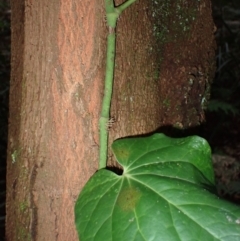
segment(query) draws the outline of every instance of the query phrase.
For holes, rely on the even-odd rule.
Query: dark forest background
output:
[[[216,71],[215,78],[211,87],[211,98],[206,110],[206,122],[202,124],[195,134],[197,134],[207,139],[212,148],[213,154],[213,160],[216,177],[216,182],[219,195],[235,203],[240,204],[240,0],[212,0],[213,16],[216,27],[215,35],[217,44],[216,55]],[[0,5],[0,241],[4,241],[5,217],[6,171],[7,130],[8,128],[8,102],[10,73],[10,55],[11,51],[10,46],[10,23],[11,13],[9,0],[1,0]]]
[[[4,241],[5,217],[5,207],[6,185],[6,163],[7,141],[8,117],[8,98],[9,92],[10,70],[10,20],[11,14],[9,1],[5,0],[1,0],[0,3],[0,241]]]

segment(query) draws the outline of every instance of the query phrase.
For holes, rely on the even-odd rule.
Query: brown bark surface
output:
[[[98,163],[98,148],[96,144],[98,136],[98,118],[101,100],[99,90],[102,86],[105,52],[105,35],[103,5],[101,1],[78,1],[74,0],[54,1],[43,0],[39,1],[28,1],[20,0],[11,2],[12,8],[12,68],[10,101],[9,136],[7,178],[7,225],[6,235],[8,241],[21,240],[49,241],[60,240],[77,240],[77,235],[75,229],[73,207],[80,190],[88,179],[96,170]]]
[[[79,1],[74,0],[48,1],[19,0],[12,2],[12,69],[10,99],[10,112],[7,179],[7,241],[21,240],[48,241],[78,240],[75,229],[73,208],[75,201],[81,189],[91,175],[96,171],[98,163],[98,121],[102,96],[105,62],[106,39],[107,29],[104,22],[104,1],[93,0]],[[177,28],[173,26],[171,34],[178,37],[173,41],[170,36],[163,41],[156,32],[157,24],[156,17],[160,17],[160,12],[156,12],[152,0],[141,0],[134,4],[121,15],[117,29],[117,51],[114,89],[111,115],[116,120],[110,131],[109,143],[120,137],[146,134],[154,131],[163,125],[191,126],[202,121],[202,109],[198,106],[203,99],[196,97],[205,93],[207,77],[211,70],[207,62],[208,55],[210,64],[212,59],[212,42],[199,35],[204,34],[212,38],[212,24],[209,1],[204,0],[196,7],[196,20],[192,22],[187,35],[182,36],[176,35]],[[185,10],[193,6],[192,1],[170,1],[172,10],[177,6],[173,3],[180,2]],[[174,14],[169,16],[160,23],[171,24]],[[116,165],[109,152],[109,165]],[[188,89],[189,79],[194,77],[192,88]],[[179,111],[174,113],[175,107],[179,105]],[[193,114],[189,109],[194,108],[197,112]],[[206,19],[211,22],[206,25]],[[187,102],[184,94],[187,93]],[[123,2],[119,0],[116,4]]]
[[[131,8],[126,10],[119,20],[117,30],[117,51],[114,86],[111,114],[115,121],[110,130],[109,145],[114,140],[121,137],[150,134],[155,131],[159,131],[169,135],[175,135],[175,132],[198,126],[205,120],[204,111],[209,96],[210,84],[214,75],[215,53],[214,26],[211,11],[211,0],[200,1],[184,0],[172,0],[156,1],[146,0],[136,2]],[[117,165],[109,149],[110,165]],[[119,5],[124,1],[118,0]]]
[[[199,1],[181,0],[170,1],[170,11],[166,19],[161,22],[168,25],[168,30],[165,42],[161,47],[162,59],[160,66],[160,91],[162,107],[161,112],[161,126],[172,126],[179,129],[186,129],[200,125],[205,119],[204,111],[210,95],[210,85],[214,76],[215,68],[215,50],[214,27],[212,16],[211,1],[207,0]]]
[[[110,130],[109,145],[114,140],[122,137],[140,135],[153,132],[160,126],[161,114],[160,88],[158,71],[159,53],[154,50],[158,47],[153,31],[153,22],[151,10],[151,0],[138,1],[123,13],[118,22],[117,31],[116,63],[113,95],[111,109],[111,116],[115,121]],[[109,149],[109,166],[116,165],[115,161]],[[118,5],[124,1],[117,1]]]

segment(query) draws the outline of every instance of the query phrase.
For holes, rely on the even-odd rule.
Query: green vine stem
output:
[[[114,75],[115,59],[116,37],[115,31],[116,27],[117,21],[122,11],[123,11],[137,0],[128,0],[122,4],[117,7],[116,8],[114,4],[114,0],[105,0],[105,7],[107,20],[107,24],[109,29],[107,40],[107,54],[106,65],[105,80],[104,95],[102,104],[102,108],[99,122],[100,136],[99,165],[99,169],[105,168],[107,164],[108,137],[108,123],[110,116],[110,110],[112,94],[113,82]]]

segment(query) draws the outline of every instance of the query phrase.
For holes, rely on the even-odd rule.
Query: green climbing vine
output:
[[[116,37],[116,27],[117,21],[121,13],[133,3],[137,0],[129,0],[120,5],[115,7],[113,0],[105,0],[105,7],[108,27],[107,48],[106,66],[105,79],[104,96],[103,98],[101,114],[99,122],[100,136],[100,140],[99,163],[99,169],[105,168],[107,163],[108,138],[108,123],[110,116],[110,110],[112,93],[114,74],[115,59]]]
[[[137,0],[129,0],[116,8],[113,0],[105,0],[107,23],[109,30],[107,42],[107,58],[104,95],[99,123],[100,127],[100,149],[99,170],[91,177],[83,188],[75,204],[75,223],[80,241],[146,241],[150,240],[155,241],[217,240],[222,241],[231,241],[240,240],[240,209],[235,205],[220,199],[215,195],[215,179],[212,165],[210,145],[203,139],[196,136],[191,136],[183,138],[171,138],[159,133],[146,137],[116,139],[111,146],[114,155],[117,161],[123,168],[123,175],[118,175],[105,168],[107,163],[108,125],[114,74],[115,50],[115,31],[118,18],[122,11]]]

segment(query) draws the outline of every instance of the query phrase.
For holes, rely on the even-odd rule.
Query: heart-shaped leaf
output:
[[[108,170],[102,169],[95,173],[87,183],[80,194],[75,207],[75,220],[78,233],[81,241],[214,241],[218,240],[225,241],[240,241],[240,208],[219,198],[211,192],[214,188],[214,177],[209,146],[205,140],[197,136],[174,139],[161,134],[156,134],[150,137],[140,138],[131,138],[118,140],[113,143],[112,148],[116,158],[123,167],[124,171],[122,175],[118,175]]]

